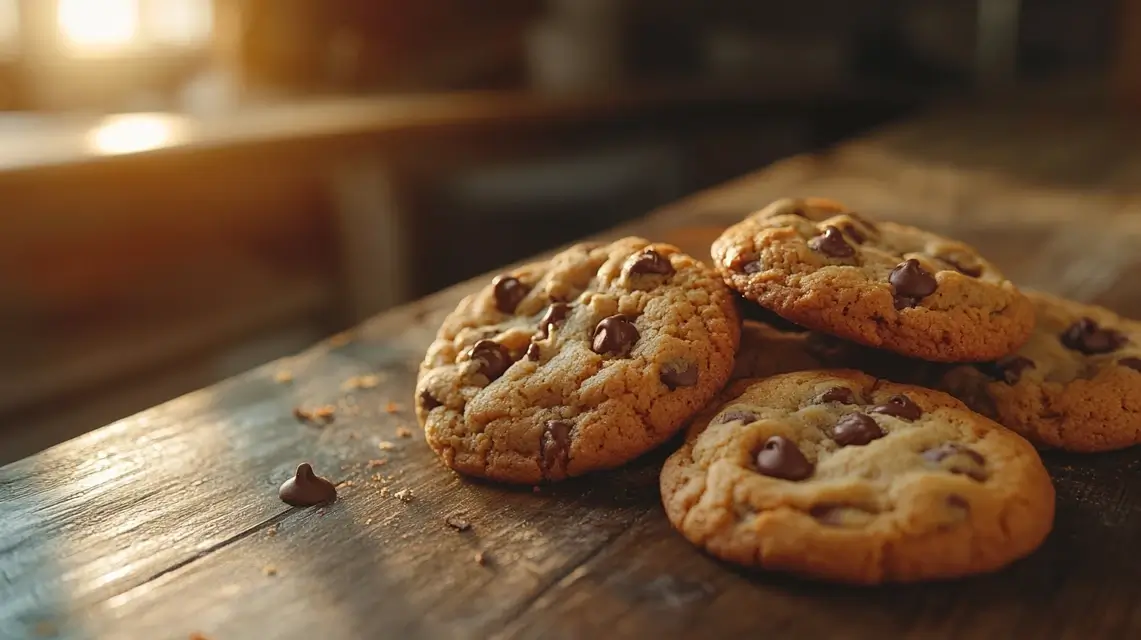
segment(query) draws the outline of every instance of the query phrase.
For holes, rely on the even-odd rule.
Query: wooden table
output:
[[[1046,455],[1058,492],[1057,528],[1041,550],[999,574],[942,584],[872,589],[840,588],[736,570],[699,553],[669,528],[659,504],[656,474],[665,450],[616,472],[532,490],[507,488],[466,480],[444,469],[425,446],[409,410],[416,364],[445,313],[484,279],[395,310],[298,355],[164,405],[0,469],[0,638],[212,638],[343,638],[544,637],[972,638],[1141,637],[1141,456],[1134,450],[1096,456]],[[1019,281],[1141,315],[1139,284],[1138,180],[1127,189],[1084,163],[1112,151],[1117,172],[1141,165],[1126,125],[1110,137],[1101,124],[1073,120],[1063,141],[1029,134],[997,111],[984,118],[973,113],[939,114],[877,133],[822,155],[795,159],[656,213],[607,237],[633,232],[677,243],[702,256],[721,226],[780,194],[813,194],[844,199],[875,216],[925,220],[976,243]],[[304,459],[341,484],[339,501],[323,509],[290,509],[277,500],[276,488]],[[337,420],[324,428],[300,424],[292,410],[335,403]],[[376,387],[346,390],[354,376],[379,375]],[[473,526],[459,533],[444,522],[459,513]],[[1082,150],[1090,136],[1104,141],[1100,154]],[[978,130],[987,132],[975,148],[960,139]],[[1069,152],[1041,156],[1065,141]]]

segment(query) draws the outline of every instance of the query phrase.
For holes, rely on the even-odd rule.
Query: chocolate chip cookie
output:
[[[762,378],[783,373],[836,368],[854,369],[899,382],[910,382],[922,375],[931,364],[887,351],[864,346],[825,334],[804,330],[783,330],[762,322],[745,320],[742,326],[741,341],[731,379]]]
[[[1028,338],[1034,322],[1032,305],[999,271],[968,246],[913,227],[887,222],[872,222],[832,200],[810,199],[781,199],[726,230],[712,245],[713,260],[727,283],[745,297],[800,325],[873,347],[891,350],[908,356],[943,362],[981,361],[1000,357],[1017,349]]]
[[[740,564],[838,582],[871,584],[941,579],[996,570],[1034,551],[1051,529],[1054,515],[1054,488],[1034,448],[1020,436],[971,411],[954,398],[937,391],[887,382],[853,371],[834,370],[785,374],[758,381],[741,381],[729,387],[721,404],[702,413],[692,424],[685,444],[668,459],[661,473],[662,500],[669,520],[688,540],[716,556]]]
[[[975,410],[1016,431],[1039,446],[1082,452],[1108,451],[1141,443],[1141,322],[1124,319],[1104,308],[1072,302],[1037,292],[1026,292],[1036,307],[1037,327],[1027,343],[1015,353],[985,364],[954,366],[932,385],[956,395]]]
[[[731,293],[712,269],[670,246],[632,237],[603,246],[577,245],[546,261],[533,263],[498,276],[478,292],[464,299],[443,323],[420,368],[415,408],[428,442],[448,466],[463,473],[507,482],[528,483],[559,479],[621,465],[668,439],[718,392],[731,374],[741,323]]]

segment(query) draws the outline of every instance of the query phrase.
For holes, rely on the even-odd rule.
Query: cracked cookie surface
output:
[[[661,474],[661,497],[669,520],[692,543],[723,559],[740,564],[838,582],[868,584],[942,579],[996,570],[1034,551],[1051,529],[1054,515],[1054,488],[1033,446],[1016,434],[971,411],[954,398],[937,391],[883,381],[855,371],[834,370],[785,374],[758,381],[738,381],[723,394],[724,403],[704,411],[692,424],[682,447],[667,460]]]
[[[712,259],[728,285],[747,298],[799,325],[869,346],[934,361],[953,362],[990,360],[1011,353],[1027,339],[1033,326],[1033,306],[997,269],[967,245],[913,227],[887,222],[872,222],[836,202],[812,198],[779,200],[726,230],[712,245]]]
[[[1033,335],[1016,353],[988,363],[954,366],[944,373],[933,385],[954,395],[975,410],[1016,431],[1039,446],[1081,452],[1107,451],[1141,444],[1141,322],[1122,318],[1104,308],[1068,301],[1042,293],[1026,291],[1036,308],[1037,323]]]
[[[428,442],[448,466],[463,473],[506,482],[528,483],[561,479],[624,464],[668,439],[719,391],[730,375],[741,327],[732,294],[713,270],[668,244],[654,244],[639,238],[626,238],[607,245],[576,245],[546,261],[533,263],[498,276],[482,290],[464,299],[443,323],[420,368],[416,392],[416,412]]]

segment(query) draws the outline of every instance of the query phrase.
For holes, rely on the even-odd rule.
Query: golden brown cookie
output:
[[[743,296],[800,325],[872,347],[890,350],[908,356],[943,362],[981,361],[1000,357],[1014,351],[1027,339],[1033,326],[1033,308],[1027,299],[994,267],[968,246],[913,227],[887,222],[871,222],[837,203],[818,199],[785,199],[774,203],[726,230],[712,245],[713,260],[726,282]]]
[[[1042,293],[1026,292],[1037,308],[1037,325],[1029,341],[1015,354],[984,364],[954,366],[933,384],[955,395],[977,411],[1022,434],[1036,445],[1081,452],[1108,451],[1141,443],[1141,322],[1124,319],[1104,308],[1076,303]]]
[[[691,542],[723,560],[837,582],[868,584],[942,579],[996,570],[1034,551],[1051,530],[1054,513],[1054,488],[1034,448],[1016,434],[971,411],[954,398],[937,391],[887,382],[853,371],[834,370],[785,374],[758,381],[740,381],[727,390],[724,403],[702,413],[692,424],[685,444],[668,459],[661,473],[662,498],[669,521]]]
[[[422,364],[416,390],[416,410],[428,442],[448,466],[463,473],[507,482],[528,483],[559,479],[621,465],[668,439],[721,389],[730,374],[739,339],[740,322],[732,295],[713,270],[671,246],[627,237],[606,246],[577,245],[546,261],[533,263],[498,276],[482,290],[464,299],[443,323]]]

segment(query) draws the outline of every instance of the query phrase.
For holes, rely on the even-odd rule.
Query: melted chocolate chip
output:
[[[620,357],[627,355],[639,338],[640,334],[635,326],[629,319],[622,315],[613,315],[600,321],[596,327],[593,335],[592,348],[596,353],[614,355]]]
[[[922,409],[909,398],[905,395],[894,395],[886,403],[871,408],[868,412],[892,416],[909,421],[915,420],[922,416]]]
[[[309,463],[302,463],[297,468],[294,476],[286,480],[279,488],[279,496],[282,501],[292,506],[301,507],[308,507],[331,502],[336,498],[337,494],[335,485],[324,477],[317,476]]]
[[[546,339],[549,335],[550,328],[557,325],[563,321],[568,314],[570,309],[569,305],[563,302],[553,302],[547,309],[539,321],[537,338],[542,339]]]
[[[976,481],[982,482],[988,478],[985,469],[985,458],[976,451],[958,443],[948,442],[923,452],[922,457],[930,465],[958,475],[965,475]]]
[[[692,363],[684,361],[677,361],[663,365],[660,372],[660,379],[667,388],[672,391],[681,387],[690,387],[695,385],[698,380],[698,367]]]
[[[479,372],[491,380],[499,378],[511,365],[512,361],[506,348],[493,340],[484,339],[475,343],[469,351],[468,356],[471,361],[479,364]]]
[[[574,426],[572,422],[567,420],[550,420],[545,423],[540,444],[540,456],[544,476],[550,478],[560,478],[566,476],[569,457],[570,434]]]
[[[1118,365],[1132,369],[1136,371],[1141,372],[1141,358],[1132,357],[1128,358],[1123,358],[1117,362]]]
[[[764,270],[762,264],[758,261],[752,261],[744,263],[742,266],[741,264],[741,269],[744,273],[748,274],[752,274],[760,272]]]
[[[833,387],[824,392],[818,399],[819,404],[835,402],[842,404],[856,404],[855,394],[850,388],[844,387]]]
[[[854,413],[842,417],[833,428],[832,439],[841,446],[863,446],[885,435],[874,419],[864,413]]]
[[[855,249],[847,243],[842,232],[837,228],[833,226],[826,226],[822,234],[811,239],[808,243],[810,248],[831,257],[852,257],[855,253]]]
[[[897,310],[915,306],[919,300],[933,293],[937,287],[937,282],[933,276],[922,267],[916,259],[908,259],[893,269],[889,275],[888,280],[892,287],[895,298],[895,306]]]
[[[803,480],[811,476],[814,471],[814,466],[807,459],[794,442],[781,436],[771,436],[756,455],[755,461],[757,470],[763,475],[793,481]]]
[[[525,355],[529,361],[539,361],[541,357],[541,353],[539,345],[535,343],[531,343],[528,347]]]
[[[419,395],[419,399],[420,405],[424,410],[428,411],[442,405],[442,404],[437,398],[433,396],[429,390],[425,389]]]
[[[1023,372],[1029,368],[1035,368],[1035,364],[1031,359],[1016,355],[1009,355],[989,363],[983,363],[976,365],[979,370],[996,380],[1004,381],[1008,384],[1013,385],[1019,381]]]
[[[1070,349],[1079,351],[1085,354],[1098,354],[1112,352],[1127,343],[1128,339],[1121,333],[1112,329],[1100,327],[1096,321],[1087,317],[1079,320],[1073,324],[1061,334],[1060,339],[1063,345]]]
[[[748,424],[757,420],[757,416],[753,413],[745,410],[736,409],[725,412],[718,417],[714,424],[722,424],[740,420],[743,424]]]
[[[507,314],[513,314],[517,306],[529,292],[529,288],[516,278],[505,275],[499,275],[493,281],[494,295],[498,310]]]
[[[947,255],[945,256],[938,256],[940,260],[946,263],[962,274],[977,278],[982,275],[983,271],[982,266],[974,262],[969,258],[959,255],[953,256]]]
[[[630,275],[672,275],[675,271],[669,259],[663,256],[653,249],[647,248],[640,253],[632,256],[627,268]]]

